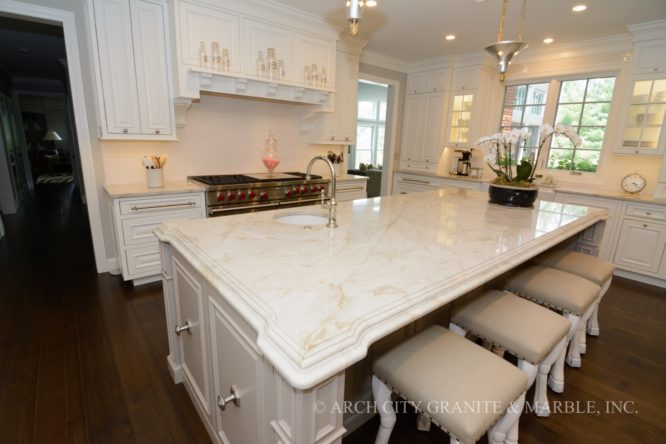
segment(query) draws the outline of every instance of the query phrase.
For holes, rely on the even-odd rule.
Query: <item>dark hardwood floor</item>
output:
[[[182,385],[173,385],[165,361],[168,350],[161,284],[152,284],[134,288],[115,275],[96,275],[87,215],[70,185],[40,185],[20,215],[4,216],[8,235],[0,241],[0,443],[63,442],[115,443],[193,443],[211,442]],[[666,291],[617,277],[600,310],[601,338],[588,338],[588,350],[581,369],[566,369],[566,389],[563,395],[550,394],[550,401],[593,401],[603,414],[558,413],[544,419],[525,413],[521,419],[521,443],[664,442],[666,423]],[[435,428],[429,433],[415,431],[413,415],[401,415],[391,443],[449,442],[447,436]],[[373,443],[378,422],[376,417],[344,440],[344,444]],[[605,401],[621,402],[634,413],[605,413]]]

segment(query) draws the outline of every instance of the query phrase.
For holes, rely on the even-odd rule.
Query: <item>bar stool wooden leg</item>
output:
[[[553,365],[548,381],[548,385],[555,393],[562,393],[564,389],[564,365],[567,354],[567,349],[563,347],[561,352]],[[562,315],[571,322],[571,327],[566,338],[567,344],[572,342],[581,320],[581,317],[570,313]]]
[[[391,391],[388,386],[373,374],[372,381],[372,386],[373,398],[376,403],[376,407],[380,417],[380,426],[376,437],[375,444],[388,444],[389,438],[396,422],[396,414],[391,401]]]
[[[542,417],[547,417],[550,415],[550,411],[547,394],[548,382],[548,376],[555,361],[562,356],[567,344],[566,338],[564,338],[558,344],[540,364],[538,368],[537,378],[535,384],[534,403],[535,415]]]
[[[524,407],[525,397],[524,392],[509,408],[507,411],[488,432],[488,440],[490,444],[517,444],[518,440],[518,427],[519,419]]]
[[[597,305],[595,302],[586,310],[584,314],[580,317],[572,336],[569,344],[568,353],[566,358],[566,362],[570,367],[577,368],[581,367],[581,357],[580,352],[581,336],[585,337],[585,328],[589,319]]]
[[[612,275],[603,285],[600,294],[599,301],[595,305],[594,310],[588,322],[587,327],[587,334],[594,336],[599,336],[600,330],[598,319],[598,311],[599,305],[603,297],[608,290],[611,284],[612,280]]]

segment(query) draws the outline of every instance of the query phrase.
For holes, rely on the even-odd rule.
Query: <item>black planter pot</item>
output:
[[[501,205],[516,207],[532,207],[538,195],[538,188],[524,188],[501,185],[489,184],[489,202]]]

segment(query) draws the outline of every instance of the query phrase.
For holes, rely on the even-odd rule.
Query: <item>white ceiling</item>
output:
[[[366,8],[358,37],[370,40],[366,49],[405,61],[413,61],[437,56],[469,53],[481,50],[496,40],[501,4],[502,0],[488,0],[478,3],[472,0],[379,0],[376,8]],[[525,39],[533,49],[544,45],[541,41],[547,36],[555,37],[555,44],[618,35],[627,33],[626,25],[662,19],[666,19],[666,0],[527,0],[527,9]],[[341,26],[346,23],[345,0],[274,0],[281,3],[324,17],[326,21]],[[521,0],[509,0],[505,38],[512,39],[517,37]],[[570,8],[579,3],[585,3],[589,8],[583,13],[574,13]],[[451,32],[458,37],[452,42],[445,41],[444,36]]]

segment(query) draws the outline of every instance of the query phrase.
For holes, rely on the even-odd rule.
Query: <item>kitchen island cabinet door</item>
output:
[[[272,374],[271,367],[265,363],[263,357],[256,346],[256,335],[248,325],[228,307],[224,309],[211,295],[209,309],[210,317],[214,388],[216,402],[215,415],[215,430],[220,442],[246,444],[270,442],[272,431],[270,424],[271,415],[267,415],[272,408],[271,390],[261,390],[269,384]],[[237,403],[228,399],[234,392],[239,396]],[[226,397],[228,401],[222,401]]]
[[[180,349],[181,367],[185,383],[192,398],[202,417],[212,424],[212,411],[209,364],[208,359],[207,332],[205,324],[204,284],[199,274],[193,271],[190,266],[181,262],[178,258],[173,258],[173,277],[176,301],[176,325],[167,327],[176,332]]]

